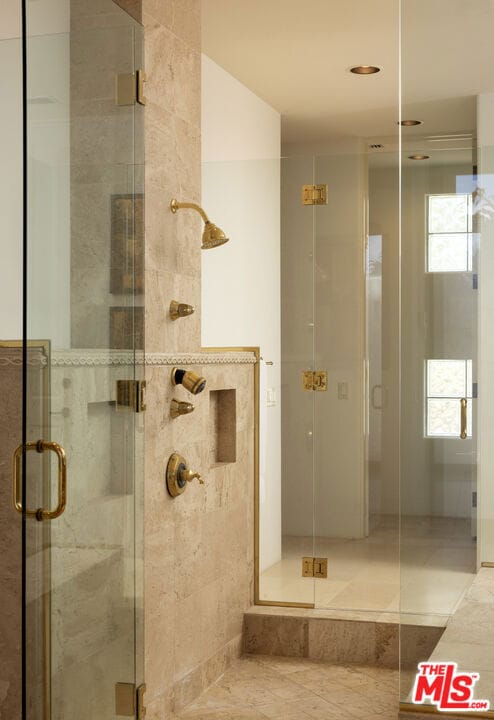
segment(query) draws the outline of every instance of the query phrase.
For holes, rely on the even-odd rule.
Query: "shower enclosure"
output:
[[[492,313],[494,305],[491,295],[493,198],[492,165],[493,84],[488,71],[492,55],[486,33],[494,21],[492,3],[453,3],[403,1],[394,40],[394,59],[383,70],[396,79],[394,107],[379,108],[389,133],[366,137],[365,128],[377,118],[355,105],[355,116],[348,116],[348,135],[285,146],[281,159],[205,163],[202,188],[210,206],[228,199],[230,232],[258,255],[264,304],[282,331],[278,346],[274,332],[261,343],[260,397],[259,428],[260,461],[257,498],[257,604],[302,608],[320,617],[376,622],[401,627],[401,709],[409,710],[418,661],[449,660],[468,672],[481,673],[477,697],[494,698],[492,672],[494,645],[488,640],[492,621],[493,514],[492,467]],[[280,287],[272,276],[270,299],[266,295],[262,274],[279,237]],[[215,306],[214,269],[206,263],[203,278],[203,303],[210,313]],[[438,17],[451,44],[434,57]],[[273,222],[267,235],[269,208],[279,207],[280,227]],[[418,79],[428,77],[427,61],[432,71],[428,98]],[[234,316],[240,319],[233,286],[228,292]],[[461,46],[469,57],[469,64],[457,50]],[[245,212],[237,228],[234,219]]]
[[[18,675],[23,687],[11,682],[4,707],[9,717],[37,720],[107,718],[135,714],[143,678],[142,627],[142,552],[143,422],[141,412],[143,376],[143,110],[129,91],[143,66],[143,28],[111,0],[73,0],[48,7],[43,3],[24,3],[24,22],[15,57],[19,94],[24,70],[24,94],[15,110],[24,109],[24,150],[14,159],[12,182],[19,176],[24,156],[24,253],[20,236],[15,236],[20,278],[24,274],[24,309],[16,330],[1,328],[2,380],[17,391],[18,403],[10,406],[12,433],[1,450],[12,454],[18,444],[14,465],[13,500],[5,511],[19,562],[11,579],[18,592],[19,609],[12,614],[12,631],[24,637]],[[7,205],[3,214],[21,226]],[[19,645],[6,648],[15,658]]]

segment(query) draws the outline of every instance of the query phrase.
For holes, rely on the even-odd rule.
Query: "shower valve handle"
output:
[[[199,483],[204,485],[204,481],[200,473],[191,471],[190,469],[183,469],[180,473],[180,479],[186,482],[190,482],[198,478]]]
[[[167,465],[166,474],[166,482],[168,491],[171,496],[175,498],[182,494],[193,480],[197,479],[201,485],[205,483],[200,473],[192,471],[189,467],[187,462],[183,456],[175,452],[170,457]]]

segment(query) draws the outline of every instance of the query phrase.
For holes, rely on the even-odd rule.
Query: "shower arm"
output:
[[[180,209],[192,209],[196,211],[200,214],[203,219],[205,223],[209,223],[210,221],[208,217],[202,208],[198,205],[194,203],[180,202],[174,199],[171,203],[171,210],[174,214]]]

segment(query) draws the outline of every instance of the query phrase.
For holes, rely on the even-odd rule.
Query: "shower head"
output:
[[[180,209],[192,209],[199,213],[203,219],[205,224],[202,236],[202,249],[211,249],[225,244],[229,239],[221,229],[210,221],[203,209],[198,205],[194,203],[181,203],[174,199],[171,203],[170,207],[172,212],[175,213]]]
[[[224,244],[229,240],[221,229],[217,226],[209,221],[206,221],[202,237],[202,249],[211,249]]]

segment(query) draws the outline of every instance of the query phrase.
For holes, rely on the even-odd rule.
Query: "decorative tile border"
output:
[[[53,351],[51,357],[51,367],[79,367],[143,365],[150,366],[197,365],[238,364],[256,364],[256,355],[252,352],[227,352],[169,353],[151,353],[147,354],[122,351],[72,349],[70,350]]]
[[[11,347],[0,344],[0,367],[23,367],[23,355],[22,346],[16,347]],[[29,347],[27,354],[27,365],[34,367],[44,367],[47,363],[47,359],[43,352],[42,348],[38,347]]]

